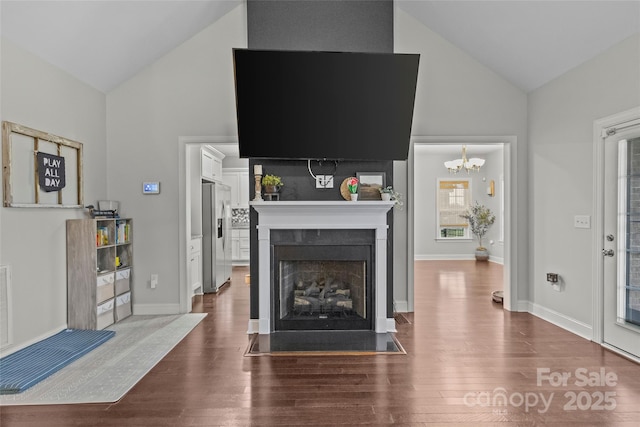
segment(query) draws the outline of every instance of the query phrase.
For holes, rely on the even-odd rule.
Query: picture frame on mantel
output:
[[[356,176],[358,180],[358,200],[381,200],[381,195],[379,190],[386,186],[386,176],[385,172],[356,172]]]

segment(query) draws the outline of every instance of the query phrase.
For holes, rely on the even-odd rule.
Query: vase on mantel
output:
[[[358,194],[356,193],[351,193],[350,195],[351,201],[357,201],[358,199]]]
[[[278,193],[279,189],[279,186],[273,185],[265,185],[264,188],[265,193],[272,194]]]

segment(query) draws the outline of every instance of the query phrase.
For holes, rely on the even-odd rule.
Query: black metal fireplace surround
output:
[[[275,331],[316,330],[373,330],[374,320],[374,263],[375,235],[373,230],[361,230],[306,229],[302,230],[272,230],[271,234],[272,318]]]

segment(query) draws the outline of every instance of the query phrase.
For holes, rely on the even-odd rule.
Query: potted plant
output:
[[[476,201],[474,205],[465,212],[461,217],[467,219],[471,232],[477,237],[479,245],[476,249],[475,255],[476,260],[485,261],[489,259],[489,251],[482,245],[482,240],[484,236],[495,221],[495,216],[490,209]]]
[[[284,184],[282,181],[281,177],[275,175],[267,174],[262,179],[262,184],[265,189],[265,193],[277,193]]]
[[[403,204],[402,198],[402,194],[394,190],[392,186],[386,186],[388,187],[383,187],[379,189],[380,194],[383,201],[394,201],[396,206],[401,207]]]
[[[359,182],[357,178],[353,177],[352,177],[347,180],[347,187],[352,201],[357,201],[358,195],[358,186]]]

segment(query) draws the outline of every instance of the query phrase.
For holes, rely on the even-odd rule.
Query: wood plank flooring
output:
[[[296,357],[246,357],[249,293],[244,281],[245,268],[234,269],[233,284],[220,293],[197,298],[193,310],[210,313],[184,340],[119,402],[109,405],[67,405],[0,408],[0,426],[219,426],[345,425],[468,426],[640,426],[640,366],[529,314],[504,312],[501,305],[491,302],[491,291],[501,289],[502,269],[500,265],[470,261],[416,261],[415,313],[406,315],[410,323],[398,323],[398,336],[408,355]],[[594,382],[608,376],[609,385],[582,384],[583,377],[591,375]],[[552,383],[563,374],[570,375],[565,386]],[[538,385],[538,371],[545,374]]]

